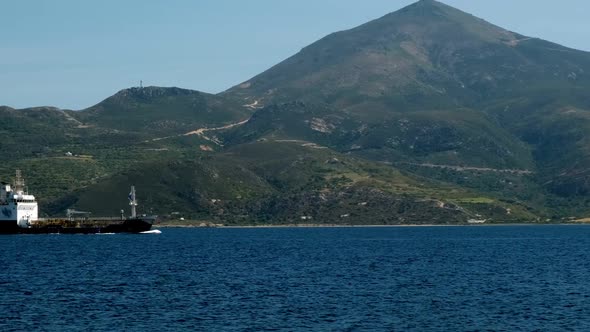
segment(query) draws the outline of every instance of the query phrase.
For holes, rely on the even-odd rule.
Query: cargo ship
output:
[[[0,189],[0,234],[87,234],[110,233],[140,233],[149,232],[156,219],[156,216],[138,216],[136,212],[137,202],[135,189],[132,185],[128,198],[132,214],[128,217],[124,216],[123,209],[119,217],[102,218],[74,217],[80,211],[68,210],[67,218],[39,218],[38,204],[35,197],[26,191],[25,183],[20,171],[17,169],[15,179],[12,185],[2,182]]]

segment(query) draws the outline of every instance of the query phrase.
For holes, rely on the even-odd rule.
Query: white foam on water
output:
[[[117,233],[94,233],[97,235],[114,235]]]
[[[159,230],[152,230],[148,231],[142,232],[139,234],[159,234],[163,233]]]

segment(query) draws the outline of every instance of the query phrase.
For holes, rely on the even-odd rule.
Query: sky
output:
[[[138,85],[142,79],[144,86],[175,86],[212,93],[221,92],[254,76],[296,53],[302,48],[330,33],[351,28],[411,4],[414,0],[304,0],[290,1],[268,0],[102,0],[0,0],[0,104],[18,108],[38,106],[52,106],[68,109],[83,109],[93,105],[122,89]],[[569,47],[590,51],[590,21],[586,18],[590,10],[590,0],[442,0],[447,4],[468,12],[509,30],[559,43]]]

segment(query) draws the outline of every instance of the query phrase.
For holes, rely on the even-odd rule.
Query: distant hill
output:
[[[203,127],[213,127],[249,118],[250,109],[231,99],[192,90],[176,88],[145,87],[143,88],[131,88],[122,90],[98,104],[80,112],[71,113],[72,116],[89,125],[126,131],[131,131],[155,134],[166,134],[183,133]]]
[[[45,209],[42,213],[58,213],[66,211],[48,207],[49,202],[59,201],[59,209],[67,207],[64,203],[76,190],[99,184],[105,179],[120,173],[160,159],[178,160],[192,157],[204,150],[218,149],[217,144],[200,135],[187,135],[199,129],[220,127],[247,119],[252,111],[227,97],[221,97],[190,90],[175,88],[145,87],[125,89],[93,107],[80,111],[73,111],[44,107],[16,110],[9,107],[0,107],[1,122],[0,131],[3,135],[0,150],[7,158],[0,166],[0,173],[4,175],[2,180],[9,181],[16,168],[22,169],[27,179],[32,192],[36,193]],[[103,205],[96,200],[97,210]]]
[[[19,110],[4,106],[0,106],[0,138],[0,152],[8,159],[17,159],[22,157],[45,153],[49,151],[54,147],[58,145],[64,145],[70,143],[77,130],[77,121],[69,116],[67,112],[56,108],[46,107],[31,108]]]

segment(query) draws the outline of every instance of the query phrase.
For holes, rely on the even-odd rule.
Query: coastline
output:
[[[394,228],[417,227],[491,227],[514,226],[590,226],[590,223],[573,223],[498,223],[476,224],[415,224],[383,225],[358,224],[358,225],[324,224],[279,224],[257,225],[228,225],[216,224],[212,225],[192,224],[179,224],[175,223],[154,225],[154,229],[163,228],[214,228],[237,229],[254,229],[277,228]]]

